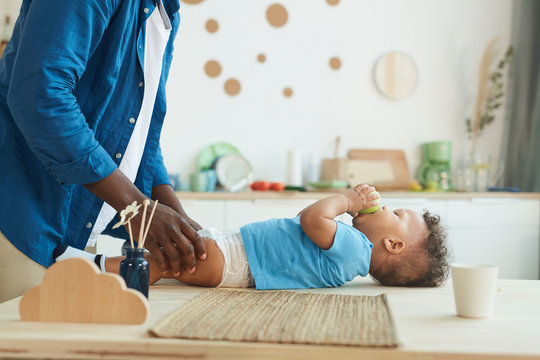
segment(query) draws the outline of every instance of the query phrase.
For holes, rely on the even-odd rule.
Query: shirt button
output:
[[[87,222],[85,225],[87,229],[88,227],[88,229],[92,228],[93,224],[91,222]]]
[[[144,86],[144,82],[140,81],[142,82],[139,82],[138,86],[140,87],[140,88]]]
[[[143,10],[145,14],[148,14],[150,12],[149,8],[144,8],[144,10]]]
[[[134,124],[136,121],[136,119],[132,117],[132,118],[129,119],[129,123]]]
[[[116,153],[115,156],[118,160],[119,159],[122,157],[122,154],[120,153]]]

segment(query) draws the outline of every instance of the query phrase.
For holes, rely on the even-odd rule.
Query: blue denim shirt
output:
[[[58,244],[84,248],[103,202],[81,185],[104,179],[118,167],[135,125],[131,119],[136,119],[142,104],[144,85],[143,73],[146,20],[156,8],[155,0],[58,0],[50,1],[24,0],[11,39],[0,62],[0,230],[21,251],[36,262],[48,267],[53,263],[53,251]],[[160,148],[159,139],[166,109],[165,88],[173,52],[173,41],[179,25],[179,0],[162,0],[173,26],[163,60],[162,74],[144,152],[135,184],[148,197],[153,186],[169,183]],[[114,235],[126,238],[125,230],[121,229]],[[106,233],[113,234],[109,224]]]

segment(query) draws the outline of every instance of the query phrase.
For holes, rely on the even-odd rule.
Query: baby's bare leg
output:
[[[180,276],[176,278],[178,280],[184,283],[193,285],[204,286],[217,286],[221,282],[224,264],[224,256],[214,240],[209,238],[203,238],[207,253],[207,260],[197,260],[196,271],[192,274],[186,271],[182,272]]]
[[[177,279],[183,283],[202,286],[217,286],[221,281],[224,263],[224,258],[222,253],[213,239],[207,238],[203,238],[204,243],[207,251],[207,260],[197,260],[196,271],[192,274],[186,271],[182,272]],[[149,281],[151,285],[162,278],[173,278],[170,269],[164,277],[158,269],[155,261],[150,253],[145,253],[145,257],[149,263],[149,269],[150,277]],[[119,273],[120,262],[125,258],[122,255],[117,257],[107,257],[106,262],[106,271],[109,272]]]

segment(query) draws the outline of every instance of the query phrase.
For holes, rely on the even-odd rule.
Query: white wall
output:
[[[325,0],[205,0],[196,5],[182,3],[181,12],[182,19],[168,85],[169,108],[162,139],[165,160],[170,172],[181,172],[183,181],[195,168],[195,159],[201,147],[216,141],[226,141],[236,145],[253,164],[256,178],[286,180],[286,151],[294,147],[305,154],[315,153],[322,157],[332,157],[335,136],[342,136],[341,157],[350,148],[397,148],[405,150],[413,176],[419,163],[419,143],[440,140],[453,140],[455,163],[468,143],[464,119],[473,112],[477,83],[477,71],[485,46],[494,36],[501,36],[501,51],[507,47],[511,25],[512,0],[377,0],[341,0],[337,6],[330,6]],[[372,79],[373,64],[382,53],[396,50],[405,51],[417,62],[420,83],[409,98],[398,101],[390,101],[378,93]],[[481,137],[479,149],[483,152],[498,156],[501,141],[503,113]],[[280,28],[271,27],[266,20],[266,8],[277,1],[287,9],[289,17],[287,24]],[[212,58],[220,62],[223,71],[218,78],[209,78],[204,71],[204,64]],[[231,77],[241,81],[242,91],[232,98],[223,89],[224,82]],[[215,33],[206,32],[205,23],[210,17],[218,21],[220,29]],[[327,64],[332,55],[342,60],[342,68],[335,72]],[[287,85],[293,89],[293,97],[285,98],[281,92]],[[261,51],[268,58],[264,64],[257,62],[256,57]]]
[[[11,17],[13,23],[19,14],[20,6],[22,2],[21,0],[0,0],[0,15],[1,25],[2,23],[3,25],[5,16],[8,15]],[[3,26],[0,30],[3,35]]]
[[[182,173],[182,181],[196,169],[195,160],[201,148],[215,141],[227,141],[237,146],[253,165],[256,179],[286,180],[286,151],[292,148],[322,157],[332,157],[336,135],[342,138],[340,156],[345,156],[348,148],[392,148],[405,150],[413,177],[419,162],[419,144],[429,141],[450,140],[454,142],[454,165],[463,154],[468,145],[464,119],[472,114],[476,95],[478,67],[486,44],[495,36],[501,36],[501,50],[507,47],[511,29],[512,0],[341,0],[337,6],[331,6],[324,0],[205,0],[195,5],[181,3],[181,25],[175,45],[175,54],[168,84],[168,112],[162,138],[164,157],[169,171]],[[414,93],[406,99],[392,102],[378,93],[372,79],[373,65],[381,54],[395,50],[405,51],[414,59],[418,67],[419,81]],[[488,127],[480,140],[479,150],[498,158],[503,126],[503,114],[499,113],[495,122]],[[266,19],[266,8],[277,2],[288,10],[288,22],[281,29],[270,26]],[[0,17],[7,13],[17,16],[21,0],[0,0]],[[211,59],[219,61],[223,70],[218,78],[209,78],[204,71],[204,64]],[[243,87],[237,96],[228,96],[222,87],[228,78],[237,78]],[[206,32],[205,23],[210,18],[217,20],[220,29],[215,33]],[[342,66],[337,72],[328,66],[328,60],[334,56],[341,58]],[[292,87],[293,97],[287,98],[281,93],[285,87]],[[260,52],[268,59],[262,64],[255,59]]]

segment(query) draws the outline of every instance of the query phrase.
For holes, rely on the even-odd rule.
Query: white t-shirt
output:
[[[144,150],[145,145],[161,76],[163,59],[163,55],[170,35],[171,27],[168,17],[160,1],[150,16],[146,19],[146,29],[144,59],[144,91],[142,105],[126,150],[122,158],[119,168],[133,183],[135,181]],[[104,202],[96,221],[87,243],[87,246],[94,246],[98,237],[104,230],[116,214],[116,210],[108,204]]]

